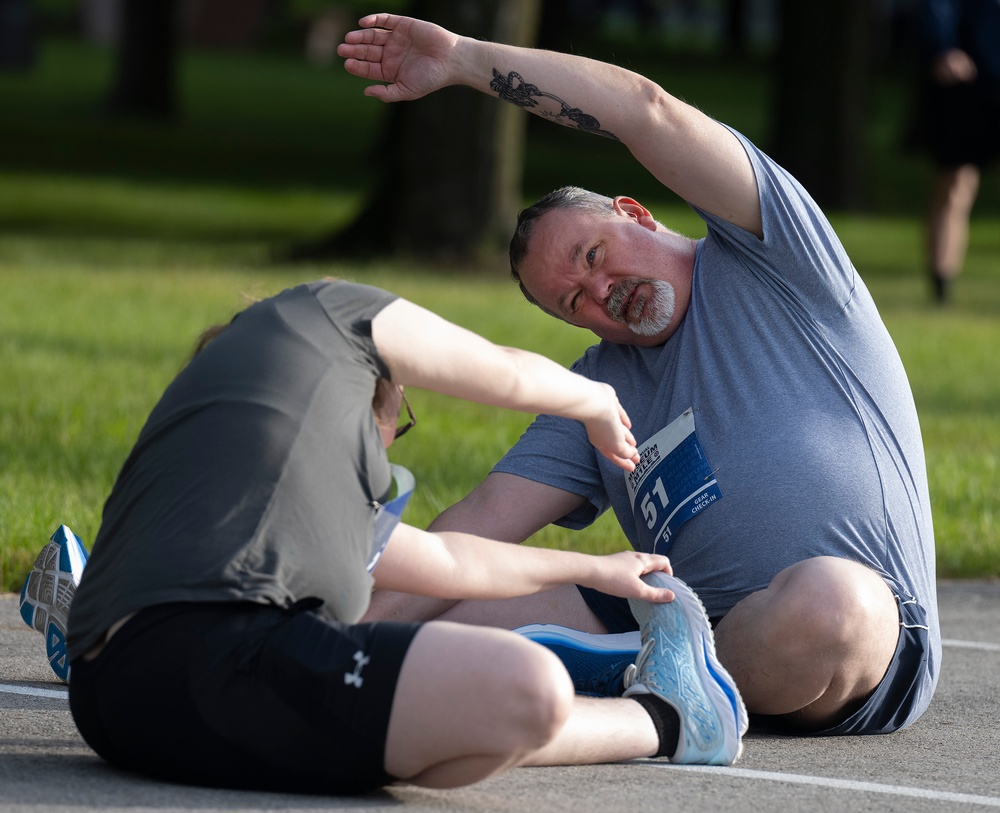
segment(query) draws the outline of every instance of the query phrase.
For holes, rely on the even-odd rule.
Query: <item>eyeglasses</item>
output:
[[[408,421],[396,428],[394,438],[397,439],[401,437],[408,432],[411,428],[415,426],[417,421],[413,412],[405,396],[401,393],[402,402],[405,407],[408,417]]]

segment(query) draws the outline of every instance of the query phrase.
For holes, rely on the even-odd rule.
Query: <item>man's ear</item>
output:
[[[657,230],[657,223],[649,211],[638,202],[631,198],[623,196],[616,196],[613,201],[613,205],[616,213],[632,218],[640,225],[653,231]]]

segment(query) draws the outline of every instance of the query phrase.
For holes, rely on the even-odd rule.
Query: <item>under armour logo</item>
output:
[[[355,669],[351,672],[344,673],[344,681],[346,685],[352,685],[359,688],[363,685],[363,679],[360,675],[361,670],[370,662],[370,657],[365,655],[361,649],[354,653],[353,658],[356,662]]]

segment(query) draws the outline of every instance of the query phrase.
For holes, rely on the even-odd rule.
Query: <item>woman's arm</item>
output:
[[[638,455],[629,419],[610,385],[587,379],[536,353],[497,345],[406,300],[398,299],[383,309],[372,322],[372,334],[376,347],[390,369],[394,383],[422,388],[480,403],[532,413],[551,414],[583,422],[593,445],[613,462],[627,470],[634,468]]]
[[[629,551],[603,556],[509,544],[458,532],[431,533],[402,524],[395,529],[374,573],[376,588],[447,599],[504,599],[533,594],[565,584],[580,584],[612,595],[654,602],[665,602],[673,599],[672,591],[647,585],[640,576],[657,571],[671,572],[669,560],[662,556]]]

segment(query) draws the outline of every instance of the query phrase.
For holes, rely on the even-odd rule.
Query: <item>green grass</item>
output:
[[[1000,277],[996,261],[1000,256],[1000,218],[975,218],[969,255],[952,307],[942,311],[927,304],[927,292],[921,277],[912,270],[920,266],[920,230],[917,220],[869,217],[835,220],[844,242],[868,282],[908,372],[921,421],[934,516],[939,575],[951,577],[1000,577],[1000,366],[995,349],[1000,333]]]
[[[327,273],[385,286],[499,342],[524,346],[569,364],[590,341],[589,334],[563,325],[524,303],[502,268],[463,275],[447,269],[392,264],[292,266],[273,263],[274,253],[291,243],[326,232],[353,214],[371,177],[369,149],[384,111],[336,71],[315,69],[281,57],[191,55],[184,62],[185,119],[170,129],[106,122],[94,112],[109,72],[109,54],[68,42],[47,44],[38,71],[24,75],[0,75],[0,400],[0,590],[16,590],[42,542],[64,521],[89,544],[98,529],[102,503],[149,410],[183,362],[203,325],[228,318],[244,301]],[[975,220],[969,259],[952,309],[939,312],[928,305],[921,267],[919,222],[915,214],[835,217],[844,241],[875,296],[911,377],[925,439],[941,575],[957,577],[1000,577],[1000,463],[1000,318],[1000,216],[986,213]],[[414,470],[420,486],[409,511],[410,521],[424,525],[478,482],[525,428],[529,417],[455,402],[426,392],[411,393],[420,426],[393,449],[392,458]],[[618,145],[563,132],[561,142],[539,130],[529,157],[534,194],[569,179],[591,184],[643,184]],[[684,79],[725,120],[746,116],[739,126],[759,138],[759,110],[746,102],[755,91],[744,75],[734,104],[721,95],[721,72]],[[547,528],[536,542],[606,552],[624,544],[613,517],[577,535]],[[702,228],[684,207],[653,200],[658,217],[685,230]],[[920,180],[903,161],[884,168],[916,188]],[[593,177],[573,176],[582,163]]]

